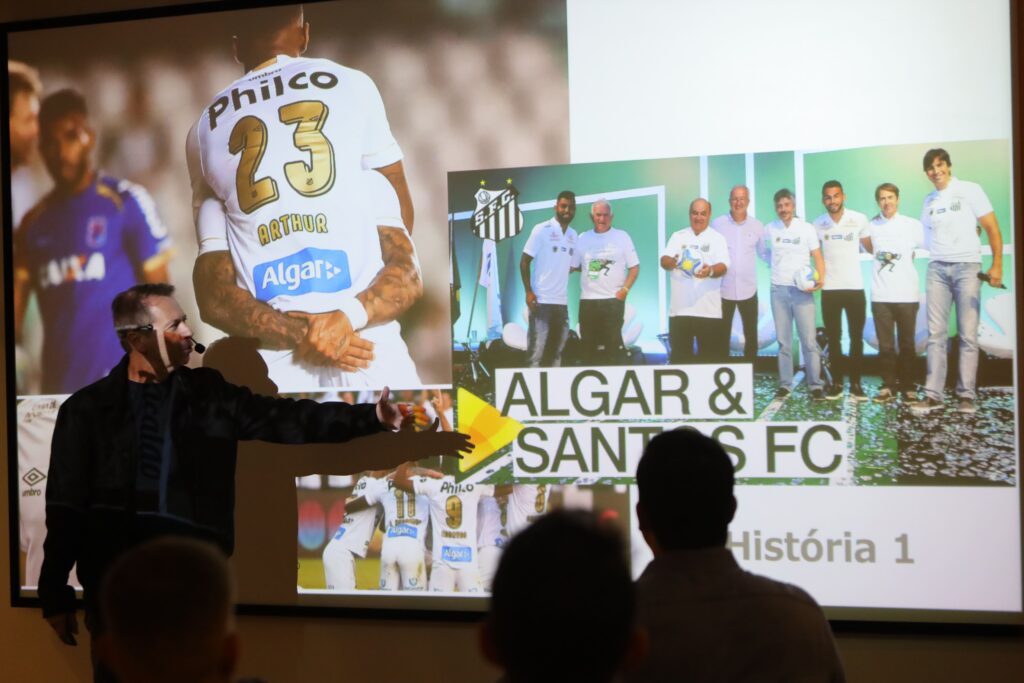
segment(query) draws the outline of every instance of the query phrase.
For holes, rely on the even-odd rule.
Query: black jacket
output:
[[[46,494],[47,535],[38,589],[45,617],[74,609],[74,591],[66,584],[71,568],[76,562],[89,609],[105,569],[121,551],[151,537],[175,532],[202,537],[219,545],[229,555],[233,549],[234,480],[238,440],[259,440],[287,444],[339,442],[383,430],[373,404],[321,403],[256,395],[247,389],[228,383],[216,370],[180,368],[172,374],[171,435],[175,467],[171,474],[173,488],[187,493],[191,519],[185,522],[135,515],[138,438],[128,390],[127,355],[108,376],[76,392],[60,407],[53,436]]]

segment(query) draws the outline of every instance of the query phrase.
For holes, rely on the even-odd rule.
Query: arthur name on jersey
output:
[[[329,90],[338,85],[338,77],[334,74],[323,71],[315,71],[309,74],[304,70],[293,75],[286,81],[279,75],[263,74],[257,85],[258,89],[233,87],[229,94],[217,98],[208,108],[208,113],[211,132],[218,126],[217,120],[231,105],[232,111],[237,112],[260,101],[265,101],[284,95],[286,91],[296,91],[307,90],[312,86],[322,90]]]
[[[257,229],[257,233],[260,245],[265,246],[270,243],[291,235],[297,235],[303,233],[328,233],[327,218],[324,213],[313,214],[285,214],[271,220],[265,224],[260,224]]]

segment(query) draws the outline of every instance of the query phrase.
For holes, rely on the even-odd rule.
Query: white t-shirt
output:
[[[539,303],[564,305],[568,303],[567,291],[569,272],[577,245],[578,237],[576,232],[572,227],[568,227],[563,234],[561,226],[553,216],[552,218],[535,226],[532,231],[523,250],[525,254],[533,258],[531,278],[531,287]]]
[[[765,225],[766,243],[771,252],[771,283],[775,285],[794,286],[794,278],[797,270],[806,265],[810,265],[810,253],[820,246],[815,229],[811,224],[794,215],[788,227],[778,218]]]
[[[623,286],[626,280],[628,269],[640,264],[632,240],[627,232],[612,227],[607,231],[600,234],[593,230],[588,231],[579,236],[577,252],[571,265],[581,268],[581,299],[612,299]]]
[[[334,540],[354,554],[365,558],[372,535],[380,521],[382,513],[381,508],[375,505],[370,508],[346,515],[334,536]],[[352,492],[352,497],[365,497],[378,499],[387,492],[388,481],[364,475],[357,483]]]
[[[914,265],[914,251],[924,248],[924,228],[918,220],[897,213],[890,220],[880,215],[871,219],[867,236],[871,241],[873,253],[871,302],[884,303],[917,303],[919,299],[918,273]]]
[[[860,260],[860,239],[867,236],[868,220],[864,214],[845,207],[843,213],[838,223],[834,222],[828,212],[818,217],[814,223],[823,254],[826,274],[823,290],[863,290],[864,286]]]
[[[927,195],[924,201],[921,217],[921,222],[925,228],[926,242],[931,261],[981,263],[981,243],[979,235],[978,220],[994,210],[986,194],[978,184],[952,177],[946,189],[941,191],[936,190]]]
[[[411,538],[418,541],[421,546],[425,545],[429,508],[429,501],[425,496],[413,494],[394,487],[393,481],[385,480],[386,487],[375,487],[365,495],[368,504],[380,504],[384,510],[384,519],[385,539],[396,538]]]
[[[547,509],[550,492],[550,485],[544,484],[514,484],[508,499],[507,525],[510,536],[518,533],[545,513]]]
[[[480,496],[494,496],[494,485],[457,483],[451,475],[440,479],[417,477],[412,478],[415,493],[428,497],[432,530],[432,562],[444,564],[454,569],[476,565],[477,535],[477,515]]]
[[[671,293],[669,315],[715,318],[722,318],[721,296],[722,279],[713,277],[699,278],[687,274],[678,266],[670,271]],[[700,253],[705,265],[710,266],[721,263],[728,268],[730,264],[728,245],[724,235],[706,227],[698,236],[690,227],[672,233],[661,255],[670,257],[678,263],[681,255],[688,248]]]

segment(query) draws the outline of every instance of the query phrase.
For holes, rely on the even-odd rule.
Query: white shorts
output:
[[[340,541],[332,539],[325,548],[322,555],[325,579],[326,589],[338,592],[349,592],[356,590],[355,567],[355,561],[356,555]]]
[[[483,591],[490,592],[492,588],[493,579],[499,563],[502,551],[500,547],[491,545],[479,548],[478,557],[479,574]]]
[[[394,321],[384,325],[368,328],[359,332],[362,337],[374,343],[374,359],[367,368],[353,372],[345,372],[338,368],[312,365],[295,359],[292,350],[261,350],[260,353],[268,367],[270,379],[277,385],[279,393],[295,393],[313,391],[325,388],[380,389],[387,386],[393,389],[419,388],[421,384],[415,364],[402,337],[399,323]]]
[[[381,552],[380,585],[381,590],[426,590],[427,586],[424,551],[418,539],[402,537],[392,538],[385,536]]]
[[[457,569],[442,562],[434,562],[430,579],[430,590],[434,592],[456,592],[473,593],[482,591],[481,579],[478,567],[475,561]]]

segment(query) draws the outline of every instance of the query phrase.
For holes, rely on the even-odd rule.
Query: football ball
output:
[[[688,248],[683,251],[678,263],[678,267],[682,272],[691,277],[704,266],[703,259],[699,251],[691,248]]]
[[[812,268],[807,264],[798,269],[794,275],[794,286],[803,291],[808,292],[814,289],[818,275],[817,270]]]

